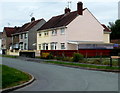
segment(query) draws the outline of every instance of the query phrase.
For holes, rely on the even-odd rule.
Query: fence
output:
[[[103,65],[110,65],[112,68],[112,64],[114,66],[119,66],[120,68],[120,56],[119,58],[120,54],[120,49],[82,49],[78,50],[41,50],[41,56],[43,52],[44,53],[49,53],[53,55],[54,56],[60,57],[64,55],[66,57],[73,57],[73,54],[76,53],[82,53],[80,54],[84,55],[84,57],[88,63],[91,63],[92,61],[92,64],[97,63],[98,64],[99,63]],[[102,58],[105,57],[104,59]]]
[[[63,55],[68,57],[72,57],[74,53],[82,53],[80,54],[84,55],[84,57],[92,57],[103,56],[101,57],[106,56],[117,56],[118,54],[119,52],[120,54],[120,49],[82,49],[78,50],[41,50],[41,54],[44,53],[50,53],[54,56],[62,56]]]

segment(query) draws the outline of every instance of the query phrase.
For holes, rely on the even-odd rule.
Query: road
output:
[[[7,66],[13,67],[18,69],[29,73],[33,75],[36,79],[33,83],[23,88],[18,89],[15,91],[118,91],[118,75],[117,73],[107,72],[98,71],[86,70],[76,68],[72,68],[68,67],[60,66],[49,64],[39,63],[35,62],[25,61],[19,59],[3,58],[2,59],[2,64],[9,65]]]

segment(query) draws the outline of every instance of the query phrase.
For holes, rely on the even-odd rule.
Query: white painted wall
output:
[[[110,43],[110,34],[106,33],[104,33],[104,43]]]
[[[50,42],[57,42],[57,50],[61,50],[61,43],[65,43],[65,51],[67,48],[67,36],[66,38],[67,31],[66,33],[66,28],[64,28],[65,30],[65,34],[61,34],[61,29],[57,29],[57,35],[53,36],[51,35],[53,34],[50,34],[51,36]],[[50,31],[51,33],[53,32],[51,31]]]
[[[88,9],[84,10],[82,17],[81,15],[80,15],[73,20],[67,27],[67,40],[74,41],[98,41],[102,42],[103,40],[103,30],[104,28],[102,26],[96,19],[89,11]]]

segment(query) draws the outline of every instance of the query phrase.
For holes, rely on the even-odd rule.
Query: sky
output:
[[[44,18],[47,22],[51,17],[59,15],[64,13],[64,8],[68,6],[68,1],[71,1],[70,7],[71,11],[75,11],[77,8],[77,3],[78,1],[82,1],[84,6],[84,8],[88,8],[91,12],[98,20],[99,21],[103,24],[108,25],[109,22],[113,22],[118,19],[118,1],[120,0],[0,0],[0,32],[2,32],[4,27],[8,27],[21,26],[26,23],[31,21],[31,17],[30,15],[33,14],[32,16],[34,16],[36,20],[39,19]]]

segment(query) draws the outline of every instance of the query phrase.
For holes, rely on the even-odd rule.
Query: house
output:
[[[4,27],[2,37],[2,48],[4,55],[6,51],[12,48],[12,33],[13,35],[16,31],[16,28],[14,27]]]
[[[36,30],[42,26],[46,21],[43,19],[35,20],[34,16],[33,18],[32,16],[31,21],[32,22],[26,23],[15,32],[17,33],[12,34],[13,43],[12,41],[13,49],[14,51],[14,49],[17,50],[36,50],[36,44],[37,38],[37,34]]]
[[[0,54],[2,54],[2,32],[0,32]]]
[[[82,2],[78,2],[77,5],[77,11],[72,11],[68,8],[65,8],[64,13],[64,14],[56,16],[53,17],[40,28],[38,29],[37,34],[37,50],[77,50],[83,48],[107,48],[108,45],[110,49],[111,48],[112,48],[110,43],[109,40],[109,36],[111,32],[110,31],[105,25],[101,25],[101,24],[95,17],[87,8],[83,8],[83,4]]]

